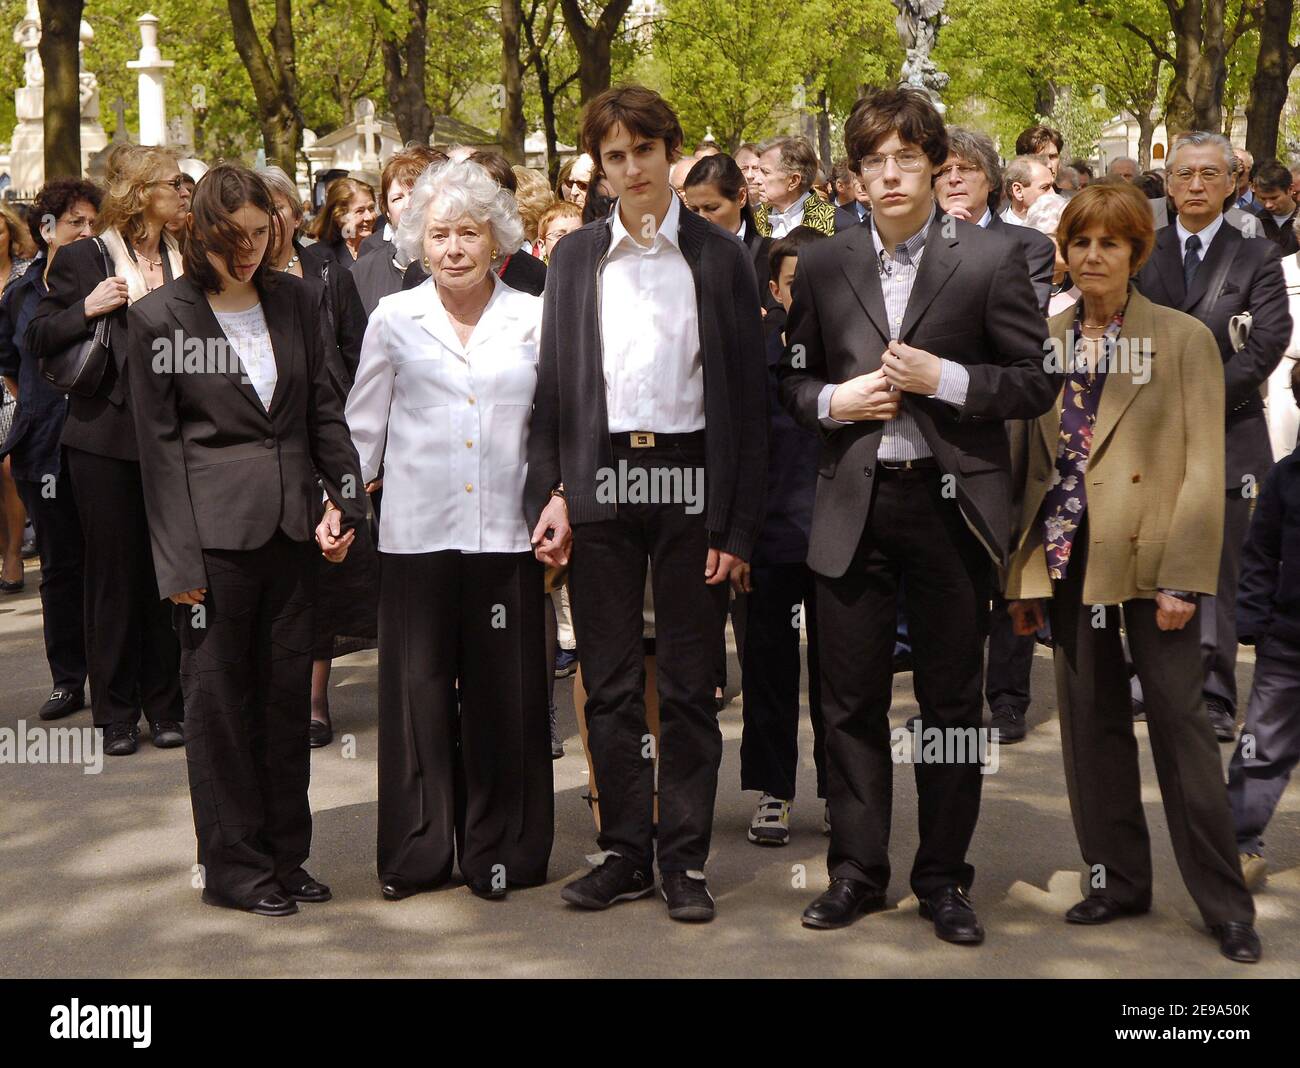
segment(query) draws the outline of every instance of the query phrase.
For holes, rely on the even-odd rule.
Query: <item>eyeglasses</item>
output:
[[[152,185],[168,185],[175,191],[179,192],[185,183],[185,175],[179,175],[174,178],[167,180],[160,180],[148,183]]]
[[[1183,184],[1189,183],[1198,174],[1203,182],[1212,183],[1217,181],[1225,175],[1225,169],[1211,166],[1202,168],[1181,167],[1171,172],[1171,177]]]
[[[570,178],[565,180],[564,184],[570,188],[576,188],[585,192],[589,189],[589,182],[587,181],[572,179]]]
[[[863,174],[871,176],[876,176],[883,172],[887,160],[893,159],[901,171],[912,173],[918,172],[923,168],[926,158],[925,154],[914,150],[903,150],[897,153],[873,154],[862,158],[860,167]]]
[[[961,162],[947,165],[939,169],[935,173],[936,179],[949,179],[958,175],[964,180],[969,180],[981,172],[980,167],[971,163]]]

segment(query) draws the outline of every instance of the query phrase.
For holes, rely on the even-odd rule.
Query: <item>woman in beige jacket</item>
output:
[[[1199,630],[1190,626],[1200,595],[1216,591],[1223,523],[1224,383],[1221,358],[1211,332],[1191,316],[1150,303],[1129,285],[1154,243],[1150,208],[1132,186],[1121,184],[1090,187],[1069,202],[1057,235],[1083,299],[1051,319],[1050,358],[1065,375],[1060,401],[1032,425],[1019,536],[1007,573],[1006,596],[1021,634],[1040,627],[1046,609],[1052,629],[1066,779],[1076,831],[1088,872],[1089,894],[1065,915],[1071,923],[1099,924],[1150,909],[1152,873],[1121,633],[1123,627],[1145,695],[1149,736],[1176,857],[1187,888],[1227,957],[1248,963],[1260,959],[1260,942],[1253,928],[1254,908],[1240,871],[1217,744],[1202,704]]]

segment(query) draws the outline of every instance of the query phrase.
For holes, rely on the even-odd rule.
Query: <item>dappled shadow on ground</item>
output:
[[[657,896],[591,915],[568,907],[558,899],[561,883],[585,869],[585,855],[595,850],[568,680],[556,685],[569,754],[556,765],[556,836],[548,886],[513,892],[505,902],[481,902],[460,883],[395,904],[380,899],[374,868],[375,810],[374,653],[359,653],[336,663],[332,695],[337,743],[313,755],[314,852],[309,869],[332,886],[336,900],[287,919],[269,919],[203,906],[193,884],[194,845],[183,753],[143,746],[135,757],[109,760],[98,777],[69,766],[0,766],[0,973],[12,976],[809,976],[1300,977],[1300,799],[1290,790],[1268,835],[1273,879],[1257,900],[1267,959],[1252,969],[1221,959],[1182,886],[1172,857],[1143,727],[1139,727],[1157,883],[1154,913],[1101,928],[1068,927],[1061,915],[1079,897],[1079,859],[1064,789],[1049,660],[1035,660],[1033,729],[1026,743],[1002,749],[1000,770],[986,778],[981,820],[971,855],[978,872],[973,895],[990,936],[980,949],[937,942],[906,887],[916,837],[915,789],[910,768],[896,769],[891,909],[838,932],[807,931],[799,913],[826,883],[825,853],[806,722],[791,845],[761,850],[744,839],[756,795],[739,793],[739,700],[722,713],[725,749],[708,877],[718,902],[718,920],[704,927],[673,924]],[[39,640],[39,612],[29,591],[0,612],[0,727],[33,720],[48,681]],[[896,680],[895,726],[915,710],[908,675]],[[88,712],[64,722],[88,726]]]

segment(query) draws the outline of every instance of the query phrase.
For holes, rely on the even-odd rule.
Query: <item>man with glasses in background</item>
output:
[[[1237,636],[1235,610],[1242,548],[1248,528],[1251,502],[1273,459],[1260,388],[1278,364],[1290,339],[1291,321],[1278,246],[1263,237],[1250,237],[1225,222],[1223,208],[1234,188],[1234,153],[1228,140],[1217,133],[1191,132],[1174,139],[1167,161],[1168,192],[1178,214],[1174,224],[1158,231],[1153,253],[1136,278],[1137,288],[1151,301],[1195,316],[1211,329],[1220,348],[1226,379],[1226,503],[1222,555],[1216,597],[1204,600],[1200,613],[1207,710],[1219,741],[1230,742],[1235,737]],[[1240,350],[1235,349],[1229,327],[1234,317],[1250,316],[1249,334]]]

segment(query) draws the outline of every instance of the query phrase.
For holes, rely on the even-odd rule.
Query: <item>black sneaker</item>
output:
[[[652,875],[619,855],[611,854],[595,869],[564,887],[561,893],[562,900],[579,907],[594,910],[603,910],[618,902],[641,898],[653,892],[654,884]]]
[[[114,723],[104,729],[104,751],[107,755],[114,756],[133,755],[137,750],[137,744],[138,730],[136,726],[119,723]]]
[[[174,721],[160,720],[152,724],[151,733],[153,745],[157,748],[163,749],[179,747],[183,746],[185,742],[182,723]]]
[[[989,728],[999,730],[998,739],[1001,744],[1012,744],[1022,741],[1027,734],[1026,716],[1025,712],[1008,706],[1000,706],[992,711]]]
[[[42,706],[39,713],[40,719],[46,721],[55,720],[71,714],[84,707],[84,694],[64,688],[55,688]]]
[[[1235,738],[1235,718],[1233,712],[1226,703],[1220,698],[1208,695],[1205,699],[1208,716],[1217,740],[1221,742],[1233,742]]]
[[[686,872],[661,873],[661,890],[667,905],[670,918],[685,922],[707,922],[714,918],[716,909],[714,900],[708,889],[703,874],[693,875]]]
[[[566,678],[575,674],[578,668],[578,658],[576,649],[572,650],[558,649],[554,665],[554,677],[558,679]]]

